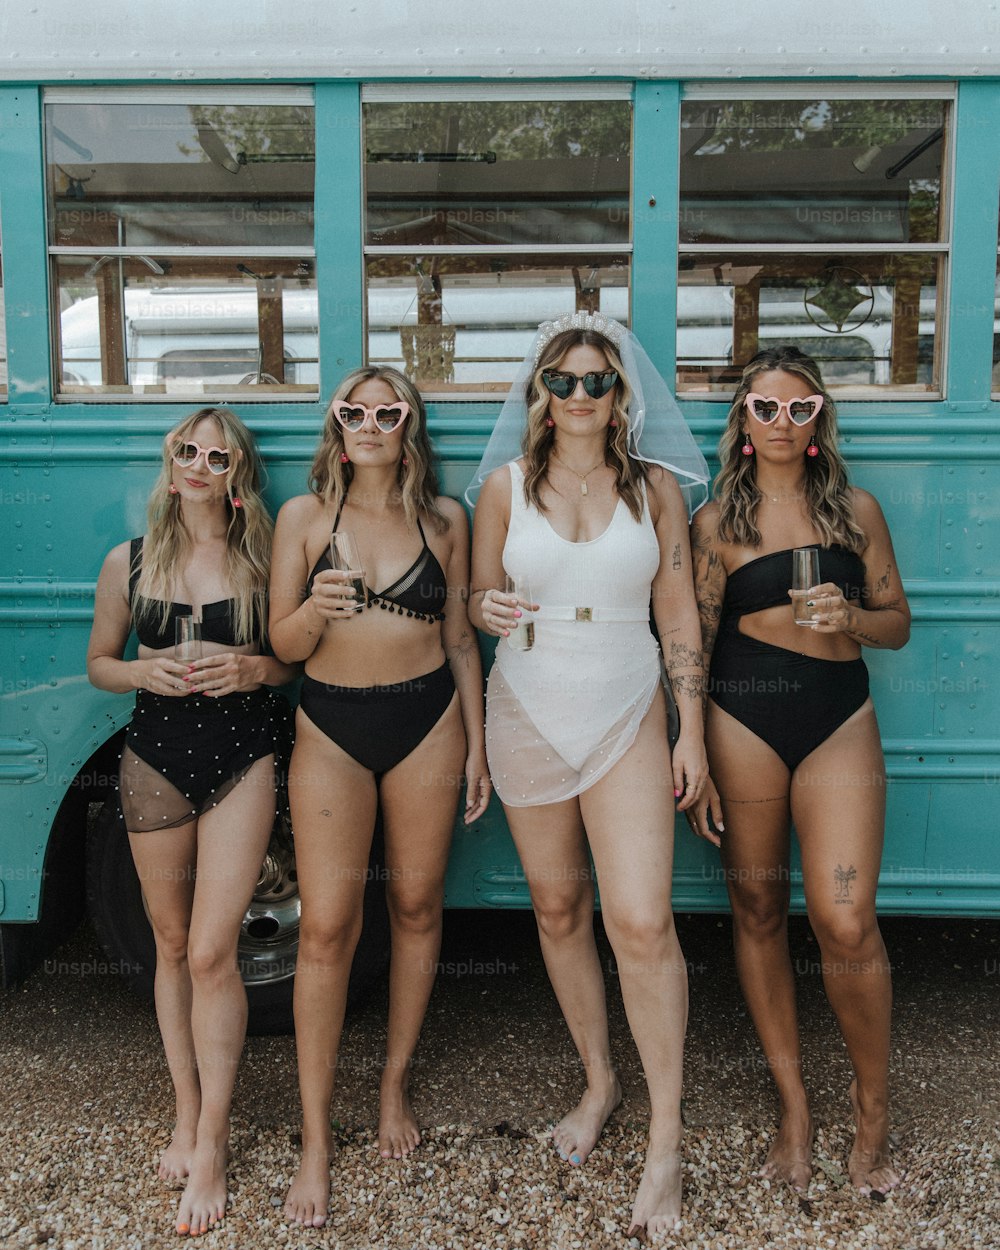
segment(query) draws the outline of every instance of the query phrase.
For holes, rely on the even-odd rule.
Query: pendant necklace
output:
[[[554,451],[550,452],[551,458],[579,478],[581,484],[580,493],[584,496],[588,495],[587,477],[599,468],[604,466],[606,462],[604,458],[584,474],[580,474],[577,470],[573,469],[562,461]]]

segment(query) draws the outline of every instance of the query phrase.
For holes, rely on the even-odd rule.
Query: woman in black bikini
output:
[[[899,1182],[888,1147],[888,1075],[891,987],[889,964],[874,912],[884,826],[884,761],[861,646],[898,649],[908,640],[910,617],[885,520],[874,497],[849,485],[837,444],[835,405],[823,387],[816,363],[790,345],[759,352],[745,368],[720,445],[721,468],[714,501],[697,513],[692,524],[696,585],[706,650],[712,655],[706,737],[712,776],[721,796],[725,823],[721,846],[733,916],[739,978],[781,1100],[781,1124],[761,1173],[805,1190],[811,1176],[812,1122],[802,1077],[792,968],[787,941],[790,820],[798,833],[808,917],[820,947],[825,988],[839,1024],[855,1074],[850,1090],[857,1130],[849,1165],[851,1181],[862,1190],[886,1192]],[[811,589],[812,628],[795,625],[791,607],[792,547],[819,548],[820,583]]]
[[[277,654],[307,663],[289,782],[302,910],[294,1005],[303,1124],[303,1158],[285,1205],[289,1219],[317,1227],[325,1222],[330,1188],[330,1106],[350,968],[361,926],[363,895],[377,801],[383,812],[392,949],[387,1057],[381,1083],[379,1149],[383,1158],[406,1156],[420,1141],[420,1132],[408,1098],[409,1068],[431,990],[440,946],[444,875],[463,770],[467,784],[465,822],[475,821],[485,810],[491,793],[485,755],[482,673],[475,632],[468,622],[469,539],[466,512],[453,499],[437,496],[422,400],[407,379],[393,369],[368,367],[349,374],[335,391],[312,470],[312,493],[290,500],[279,512],[273,561],[271,631]],[[331,570],[328,547],[333,530],[353,533],[370,594],[367,605],[358,602],[349,573]]]
[[[163,1180],[188,1179],[177,1214],[177,1232],[199,1234],[222,1218],[225,1211],[230,1102],[246,1026],[247,1000],[235,957],[241,924],[257,881],[274,820],[275,754],[290,744],[290,708],[270,687],[291,681],[295,671],[261,652],[272,525],[260,497],[258,459],[250,434],[234,414],[224,409],[202,409],[183,421],[164,439],[163,468],[150,501],[148,534],[111,550],[99,576],[87,663],[93,685],[117,693],[138,691],[121,761],[121,798],[124,817],[156,944],[155,995],[158,1020],[176,1096],[177,1126],[158,1168]],[[203,658],[187,665],[174,659],[175,619],[185,614],[202,617]],[[138,635],[138,659],[127,661],[121,657],[131,629]]]

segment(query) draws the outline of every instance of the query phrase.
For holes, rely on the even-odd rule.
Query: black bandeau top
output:
[[[405,573],[381,593],[369,591],[368,606],[378,605],[381,609],[429,622],[444,620],[444,608],[447,602],[447,580],[438,560],[429,547],[419,517],[417,523],[423,545],[415,561]],[[332,568],[328,547],[314,564],[307,581],[306,594],[311,593],[312,585],[317,573]],[[337,531],[340,515],[338,510],[331,533]]]
[[[171,601],[169,614],[165,627],[161,630],[159,626],[159,612],[152,618],[146,616],[140,621],[135,621],[135,599],[142,563],[143,537],[131,539],[130,551],[129,599],[138,640],[142,645],[157,650],[171,648],[175,645],[175,622],[178,617],[192,614],[192,605]],[[202,640],[233,648],[240,645],[235,636],[236,599],[232,598],[203,605],[201,610]],[[255,608],[252,637],[257,637],[260,632],[260,622]],[[149,600],[158,605],[161,601]]]
[[[768,554],[749,561],[728,575],[723,606],[723,621],[777,606],[792,606],[788,593],[792,583],[792,548]],[[865,578],[865,566],[859,555],[837,544],[827,547],[811,544],[819,550],[820,582],[831,582],[839,586],[846,600],[860,600]]]

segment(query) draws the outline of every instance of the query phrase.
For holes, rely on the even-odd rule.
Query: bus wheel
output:
[[[237,954],[249,1002],[248,1032],[258,1034],[288,1033],[293,1030],[292,1005],[293,977],[298,947],[300,907],[291,831],[286,815],[277,819],[253,898],[242,923]],[[88,909],[95,931],[113,966],[141,998],[152,1003],[156,948],[130,850],[117,792],[108,798],[88,835],[86,880]],[[372,863],[365,894],[363,929],[352,968],[347,1001],[353,1006],[384,973],[388,963],[388,927],[381,856],[381,838],[374,839]]]

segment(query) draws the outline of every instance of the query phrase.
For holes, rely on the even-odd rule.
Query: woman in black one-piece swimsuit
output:
[[[247,1001],[236,958],[240,926],[257,881],[274,819],[275,755],[290,744],[289,706],[271,687],[291,680],[294,669],[262,653],[271,524],[258,492],[259,466],[251,436],[235,415],[225,409],[203,409],[184,420],[164,440],[163,469],[150,499],[148,535],[114,547],[104,562],[97,587],[94,622],[88,653],[88,675],[95,686],[117,693],[138,691],[119,770],[122,809],[156,944],[155,994],[158,1020],[176,1096],[177,1126],[158,1168],[163,1180],[188,1178],[177,1216],[177,1232],[199,1234],[222,1218],[225,1210],[230,1101],[246,1026]],[[201,616],[204,658],[189,665],[174,659],[175,621],[181,615]],[[121,657],[132,628],[139,638],[138,659],[127,661]]]
[[[850,1179],[859,1189],[886,1192],[899,1182],[888,1148],[888,1073],[891,988],[889,965],[874,910],[884,828],[884,763],[861,647],[900,648],[909,639],[909,613],[886,524],[875,498],[849,485],[836,440],[836,411],[814,361],[792,346],[761,351],[746,365],[721,442],[716,499],[695,515],[692,532],[696,586],[705,644],[711,659],[706,735],[710,766],[723,806],[722,857],[733,913],[739,979],[781,1099],[781,1124],[761,1173],[805,1190],[811,1177],[812,1121],[802,1078],[793,975],[787,940],[790,822],[794,820],[801,851],[803,881],[810,923],[820,946],[824,983],[856,1074],[850,1090],[858,1130],[849,1162]],[[795,625],[790,598],[793,547],[819,548],[820,583],[811,590],[812,628]]]
[[[364,888],[378,803],[383,815],[391,952],[387,1056],[380,1089],[379,1150],[383,1158],[402,1158],[418,1145],[421,1136],[409,1098],[409,1068],[438,964],[445,870],[463,773],[467,781],[464,820],[476,820],[487,807],[490,789],[485,753],[482,673],[475,632],[468,622],[469,535],[462,505],[437,494],[423,404],[415,388],[397,370],[368,367],[348,375],[334,393],[311,474],[312,493],[288,501],[278,515],[271,592],[271,638],[277,654],[306,663],[289,784],[302,910],[294,1005],[303,1124],[302,1160],[284,1207],[289,1220],[314,1227],[326,1222],[330,1189],[330,1107],[350,969],[361,927]],[[358,601],[349,572],[331,569],[329,547],[332,532],[348,531],[356,542],[369,596]]]

